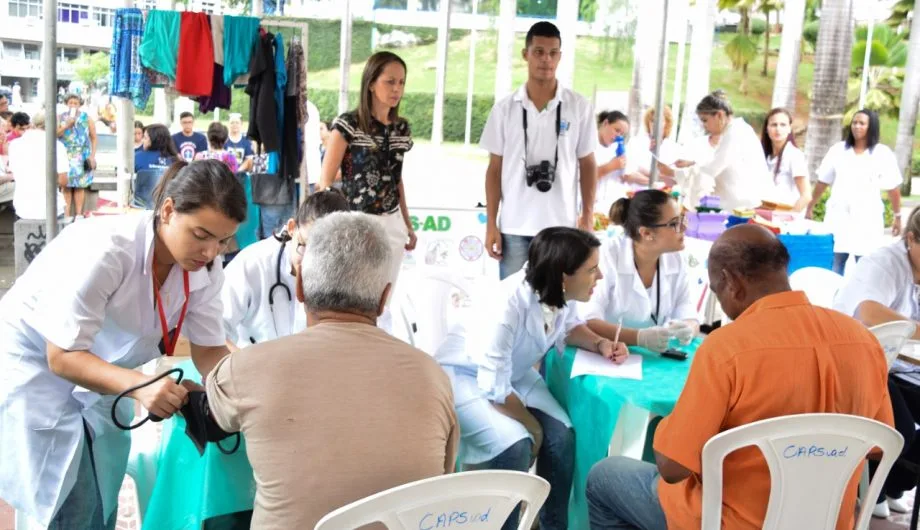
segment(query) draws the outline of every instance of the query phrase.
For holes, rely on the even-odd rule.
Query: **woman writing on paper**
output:
[[[136,368],[158,357],[162,350],[172,355],[180,332],[190,340],[192,358],[199,372],[205,375],[227,352],[219,299],[223,273],[218,257],[245,217],[246,201],[242,186],[221,162],[207,161],[175,166],[163,176],[155,194],[155,211],[129,216],[97,217],[69,227],[46,246],[0,303],[0,480],[0,497],[42,528],[96,530],[114,528],[118,495],[128,461],[131,435],[116,428],[111,419],[114,396],[148,380]],[[128,394],[157,416],[168,419],[185,404],[189,385],[164,378]],[[132,402],[123,399],[117,412],[121,423],[128,423],[133,415]],[[62,263],[67,265],[68,275],[60,274]]]
[[[230,263],[225,271],[226,279],[222,292],[223,316],[228,338],[228,346],[233,350],[297,333],[306,327],[305,313],[301,304],[295,299],[296,287],[296,274],[300,266],[309,231],[315,220],[335,211],[348,211],[348,205],[344,196],[336,188],[311,194],[299,207],[295,218],[288,220],[286,228],[280,235],[264,239],[243,249]]]
[[[787,109],[775,108],[767,115],[761,135],[761,142],[768,169],[773,179],[773,193],[769,196],[774,202],[792,206],[794,211],[799,212],[805,209],[811,201],[812,197],[808,177],[808,170],[805,155],[796,145],[792,127],[792,115]]]
[[[880,246],[884,228],[884,205],[881,198],[881,191],[886,191],[894,213],[892,234],[897,236],[901,231],[900,188],[902,177],[893,152],[885,145],[880,143],[880,125],[877,113],[864,108],[853,116],[846,139],[832,146],[825,156],[817,172],[818,179],[806,215],[811,218],[814,206],[829,186],[833,189],[827,201],[824,221],[834,235],[834,271],[843,274],[850,254],[857,261]]]
[[[578,304],[580,316],[596,334],[609,339],[616,337],[628,345],[636,345],[658,352],[666,350],[671,339],[676,338],[683,344],[688,344],[698,330],[697,312],[691,298],[687,266],[679,251],[684,250],[685,219],[676,201],[668,194],[659,190],[645,190],[636,193],[632,199],[622,198],[614,203],[610,212],[611,222],[624,227],[625,233],[606,242],[600,251],[600,268],[603,279],[599,282],[597,291],[588,302]],[[622,320],[622,330],[617,326]]]
[[[565,530],[574,468],[574,435],[568,415],[550,393],[546,384],[533,366],[554,346],[561,351],[565,343],[598,353],[620,364],[629,356],[625,345],[597,335],[577,317],[574,301],[588,301],[601,275],[598,266],[598,240],[592,235],[569,227],[552,227],[539,232],[529,246],[528,260],[523,269],[503,280],[474,315],[475,322],[458,326],[450,332],[435,356],[451,379],[461,431],[460,462],[465,469],[501,469],[527,471],[538,455],[537,473],[549,481],[552,488],[540,514],[541,529]],[[516,510],[505,524],[504,529],[517,529]]]

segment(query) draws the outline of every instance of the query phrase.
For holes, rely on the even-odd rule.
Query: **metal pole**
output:
[[[680,34],[678,44],[677,57],[671,107],[675,122],[671,130],[670,138],[676,141],[678,128],[676,122],[680,115],[680,110],[683,87],[684,66],[686,50],[686,42],[689,27],[687,13],[689,6],[685,0],[680,0]]]
[[[116,133],[118,164],[116,168],[116,187],[119,206],[126,206],[130,204],[130,185],[134,169],[134,149],[133,136],[135,113],[134,105],[130,99],[118,98],[119,106]],[[130,8],[134,6],[133,0],[123,0],[123,7]]]
[[[343,11],[341,23],[340,40],[340,82],[338,112],[340,115],[348,110],[349,102],[349,86],[350,74],[352,27],[351,0],[344,0],[342,3]]]
[[[42,55],[44,72],[43,76],[44,82],[45,134],[46,204],[46,228],[47,236],[46,241],[50,242],[58,234],[57,211],[57,199],[58,179],[56,163],[57,137],[57,110],[56,106],[57,88],[56,56],[57,42],[56,30],[57,16],[57,0],[44,0],[43,9],[44,34]]]
[[[667,35],[669,4],[669,0],[663,0],[662,31],[660,52],[659,56],[656,95],[656,107],[654,125],[654,131],[655,145],[653,151],[654,159],[650,169],[649,184],[649,188],[653,188],[656,182],[658,175],[657,161],[659,157],[664,122],[663,117],[663,110],[665,103],[665,82],[666,78],[668,37]]]
[[[446,75],[448,54],[451,8],[451,2],[447,0],[440,0],[440,17],[438,30],[436,84],[436,90],[434,104],[431,143],[437,147],[443,143],[444,100],[446,87]]]
[[[472,0],[473,6],[473,20],[470,35],[470,49],[468,67],[468,76],[465,125],[464,144],[466,147],[470,147],[471,135],[471,125],[474,88],[475,56],[477,37],[477,32],[476,27],[478,12],[478,6],[479,0]]]
[[[873,38],[874,24],[874,7],[869,9],[869,21],[862,75],[860,86],[860,92],[858,108],[860,109],[864,108],[866,96],[868,89],[868,77],[870,65]]]

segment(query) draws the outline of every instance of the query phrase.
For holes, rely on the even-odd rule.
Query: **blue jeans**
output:
[[[271,236],[274,233],[280,232],[289,219],[293,217],[295,213],[293,203],[288,205],[260,205],[260,216],[259,239],[264,239]]]
[[[512,275],[519,271],[528,260],[529,246],[534,236],[511,235],[502,233],[501,235],[502,249],[502,258],[499,263],[500,280]]]
[[[543,443],[538,453],[537,466],[537,475],[547,480],[552,488],[540,512],[539,518],[541,530],[566,530],[568,526],[568,507],[574,472],[574,433],[572,429],[538,409],[528,408],[529,412],[537,419],[543,430]],[[490,461],[472,466],[465,466],[464,470],[481,469],[528,471],[530,465],[532,441],[528,438],[519,441]],[[511,513],[501,530],[517,530],[520,506]]]
[[[653,464],[624,457],[609,457],[595,464],[588,475],[586,493],[591,530],[616,530],[620,529],[659,530],[667,530],[667,522],[658,497],[657,488],[659,477],[657,467]]]
[[[833,271],[841,275],[843,275],[845,271],[847,261],[850,255],[849,253],[842,253],[834,252],[833,263]],[[861,256],[854,256],[854,261],[857,262],[860,260]]]
[[[88,435],[86,439],[78,470],[76,480],[72,489],[53,518],[48,526],[48,530],[70,530],[74,529],[89,530],[114,530],[117,520],[117,508],[106,525],[101,495],[99,491],[93,461],[91,457],[91,443]]]

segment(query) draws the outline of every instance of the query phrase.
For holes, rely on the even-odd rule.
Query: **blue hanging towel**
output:
[[[115,14],[113,40],[110,58],[110,93],[115,96],[130,99],[135,107],[141,110],[145,108],[151,92],[150,82],[141,65],[138,53],[144,34],[144,22],[142,10],[135,8],[118,8]]]

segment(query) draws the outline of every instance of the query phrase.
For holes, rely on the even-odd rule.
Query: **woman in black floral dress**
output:
[[[402,172],[404,154],[413,147],[409,123],[398,115],[399,104],[404,91],[407,70],[405,63],[398,55],[384,51],[374,54],[368,59],[362,75],[360,103],[357,109],[342,114],[333,121],[324,158],[320,190],[331,186],[340,170],[343,190],[352,210],[379,216],[392,243],[394,258],[391,274],[392,282],[395,288],[404,251],[414,250],[416,243],[416,236],[411,224],[406,201]]]

